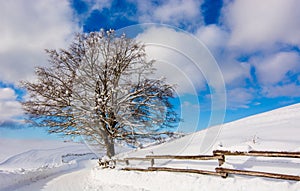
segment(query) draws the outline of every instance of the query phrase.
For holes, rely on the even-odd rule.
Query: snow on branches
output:
[[[105,146],[109,157],[114,156],[114,140],[124,141],[130,144],[139,144],[142,139],[156,140],[173,135],[172,128],[176,126],[179,120],[170,101],[174,93],[173,86],[166,83],[164,79],[154,79],[150,76],[155,72],[153,65],[154,61],[147,61],[144,45],[123,35],[117,36],[114,30],[104,31],[94,32],[86,34],[79,34],[67,50],[46,50],[49,57],[49,67],[40,67],[36,69],[37,81],[33,82],[26,81],[22,84],[27,90],[30,98],[23,102],[23,107],[28,115],[31,122],[38,126],[48,127],[50,133],[61,133],[67,135],[83,135],[92,141]]]

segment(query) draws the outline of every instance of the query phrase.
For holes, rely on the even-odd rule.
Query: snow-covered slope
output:
[[[152,147],[121,154],[119,157],[137,156],[141,157],[147,155],[158,154],[190,155],[207,154],[211,154],[214,149],[234,150],[245,151],[253,150],[268,151],[300,151],[300,104],[297,104],[249,117],[219,126],[214,127],[194,133],[180,139]],[[175,173],[155,172],[148,176],[148,178],[142,177],[146,173],[120,172],[118,180],[123,180],[123,184],[127,186],[136,182],[131,180],[144,179],[155,184],[161,184],[160,189],[181,190],[185,187],[185,190],[252,190],[256,189],[261,190],[300,190],[300,183],[291,181],[279,180],[241,176],[231,176],[226,179],[204,175],[188,175],[184,174],[180,175]],[[300,159],[274,158],[250,157],[227,157],[226,162],[223,167],[245,170],[253,170],[278,173],[285,173],[293,175],[300,175]],[[193,162],[173,160],[155,160],[155,166],[172,167],[188,169],[195,169],[214,170],[218,165],[217,161],[193,161]],[[104,176],[109,178],[101,181],[112,182],[106,171],[95,171],[95,177],[99,178]],[[132,166],[137,167],[149,166],[149,162],[136,162],[132,161]],[[149,190],[157,190],[160,186],[152,187],[148,182],[144,188],[149,188]],[[206,138],[209,136],[212,140]],[[211,135],[215,132],[215,136]],[[193,181],[193,185],[189,184]]]
[[[253,116],[229,123],[224,125],[218,139],[226,146],[230,146],[239,144],[248,143],[250,142],[252,146],[256,149],[263,150],[275,150],[300,151],[300,104],[297,104]],[[257,144],[253,144],[254,141]]]
[[[250,150],[248,149],[257,150],[288,151],[300,151],[300,104],[296,104],[290,106],[263,113],[245,118],[218,126],[213,127],[200,131],[196,132],[177,140],[152,147],[128,153],[124,153],[123,155],[136,156],[142,156],[152,154],[187,154],[191,155],[196,154],[212,154],[212,150],[217,149]]]
[[[118,164],[116,169],[102,169],[97,166],[97,161],[80,166],[85,169],[75,168],[82,162],[77,162],[91,157],[91,154],[81,155],[90,152],[85,146],[74,143],[57,143],[44,141],[40,142],[32,141],[0,140],[0,190],[13,190],[17,188],[24,191],[31,190],[198,190],[295,190],[300,190],[300,182],[279,180],[255,177],[232,175],[225,179],[213,176],[192,174],[163,172],[128,172],[119,170],[124,164]],[[163,144],[119,154],[117,157],[137,156],[144,157],[145,155],[160,154],[192,155],[201,154],[212,154],[213,149],[240,150],[300,151],[300,103],[236,121],[197,132],[176,140]],[[258,157],[227,157],[224,167],[282,173],[286,173],[294,175],[300,175],[300,159],[275,158],[269,159]],[[156,160],[154,165],[159,166],[189,169],[200,169],[213,170],[218,165],[217,161],[194,161]],[[141,162],[137,161],[129,163],[136,167],[148,167],[150,162]],[[76,171],[64,171],[72,168]]]
[[[25,140],[1,139],[0,141],[1,146],[0,149],[0,190],[13,190],[18,187],[31,182],[36,181],[57,173],[61,173],[62,171],[77,167],[78,163],[78,160],[72,160],[71,156],[73,156],[77,159],[84,160],[97,157],[91,152],[86,145],[78,143],[71,143],[59,141],[39,140]]]

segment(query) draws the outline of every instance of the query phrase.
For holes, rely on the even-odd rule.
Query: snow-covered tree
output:
[[[178,122],[178,118],[170,101],[174,94],[173,86],[166,83],[164,79],[155,79],[152,74],[156,71],[153,66],[154,61],[147,61],[145,52],[144,45],[123,35],[117,36],[113,30],[105,31],[101,30],[100,32],[92,32],[88,34],[78,34],[68,49],[54,50],[45,50],[49,56],[49,67],[36,67],[36,75],[37,79],[33,82],[27,81],[23,82],[23,86],[27,90],[28,98],[22,103],[30,122],[37,126],[49,128],[49,133],[59,133],[65,135],[83,135],[91,141],[100,145],[105,145],[107,156],[112,157],[115,153],[114,144],[116,140],[135,145],[144,139],[151,140],[156,140],[173,135],[172,129]]]

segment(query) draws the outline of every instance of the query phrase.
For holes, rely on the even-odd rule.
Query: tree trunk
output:
[[[106,155],[110,158],[115,155],[114,140],[114,139],[108,136],[107,137],[105,141],[106,149]]]
[[[106,156],[108,156],[110,158],[114,156],[115,155],[114,140],[109,134],[109,133],[104,130],[100,130],[101,132],[101,136],[104,142],[106,149]],[[101,124],[103,129],[107,128],[105,126],[106,124],[102,122]]]

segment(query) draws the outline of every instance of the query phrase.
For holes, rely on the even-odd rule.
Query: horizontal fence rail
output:
[[[128,164],[129,166],[129,161],[132,160],[146,161],[150,161],[151,167],[154,165],[154,159],[148,158],[134,157],[129,157],[124,159],[127,166]]]
[[[225,172],[208,171],[206,170],[190,169],[180,169],[176,168],[160,167],[149,167],[148,169],[152,171],[161,171],[176,172],[193,173],[200,174],[215,175],[225,177],[227,177],[227,173]]]
[[[181,169],[177,168],[159,167],[149,167],[145,169],[143,168],[138,168],[128,167],[124,167],[126,168],[122,168],[122,170],[129,171],[141,171],[145,172],[154,171],[161,171],[174,172],[191,173],[201,174],[208,175],[212,175],[224,177],[227,177],[228,174],[225,172],[221,172],[211,171],[195,169]]]
[[[218,155],[201,155],[189,156],[173,155],[147,155],[146,158],[155,159],[169,159],[186,160],[209,160],[222,159],[222,157]]]
[[[237,156],[251,156],[268,157],[279,157],[296,158],[300,158],[300,152],[285,152],[267,151],[250,151],[246,152],[242,151],[232,151],[220,150],[217,150],[213,151],[214,156],[219,155]]]
[[[266,172],[253,171],[245,170],[240,170],[224,168],[217,167],[216,170],[216,172],[220,173],[237,174],[241,175],[256,176],[271,178],[280,179],[291,180],[300,181],[300,176],[289,175],[283,174],[272,173]]]
[[[255,176],[287,180],[300,181],[300,176],[284,174],[265,172],[245,170],[224,168],[220,167],[225,163],[226,156],[239,156],[262,157],[275,157],[296,158],[300,158],[300,152],[289,152],[267,151],[247,151],[249,152],[240,151],[216,150],[214,150],[212,155],[148,155],[145,157],[126,157],[128,158],[114,160],[114,163],[119,162],[125,162],[127,166],[131,163],[128,162],[132,160],[143,161],[150,161],[151,166],[147,168],[143,168],[129,167],[122,168],[122,170],[133,171],[141,171],[145,172],[154,171],[161,171],[176,172],[191,173],[211,175],[222,176],[220,177],[226,178],[230,174],[244,175],[251,176]],[[215,168],[215,171],[202,170],[198,169],[182,169],[178,168],[158,167],[154,167],[155,161],[161,159],[174,160],[200,160],[198,161],[205,160],[218,160],[219,166]]]

